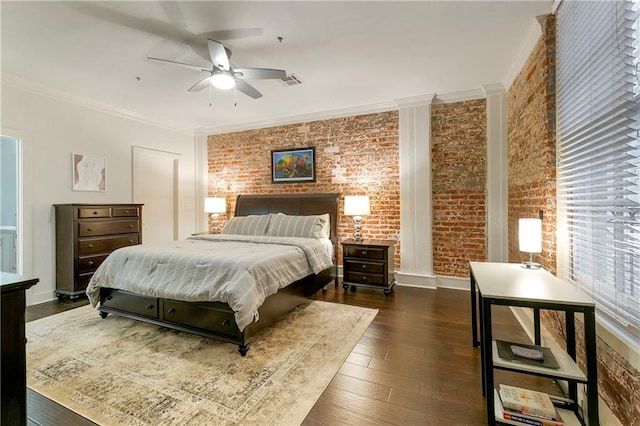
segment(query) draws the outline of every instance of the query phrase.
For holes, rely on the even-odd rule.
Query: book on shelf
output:
[[[524,425],[539,426],[565,426],[564,422],[557,411],[554,413],[555,420],[548,419],[540,417],[523,414],[508,410],[503,407],[497,389],[495,392],[495,403],[497,408],[496,413],[496,419],[510,420],[511,422],[520,423]]]
[[[537,417],[551,420],[555,420],[557,415],[557,411],[551,399],[547,393],[536,391],[503,384],[499,384],[499,395],[503,408],[519,413],[518,414]]]

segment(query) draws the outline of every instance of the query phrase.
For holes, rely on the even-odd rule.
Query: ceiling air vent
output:
[[[286,79],[280,79],[280,82],[285,86],[293,86],[297,85],[302,84],[301,80],[295,75],[293,74],[289,74]]]

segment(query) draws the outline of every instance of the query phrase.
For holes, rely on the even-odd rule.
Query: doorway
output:
[[[133,147],[133,202],[144,204],[142,211],[142,239],[144,243],[164,243],[178,239],[178,212],[179,162],[180,156],[179,154],[139,147]]]
[[[0,181],[2,182],[0,190],[0,271],[5,272],[18,273],[19,269],[19,251],[18,236],[19,214],[19,187],[20,139],[4,135],[0,137]]]

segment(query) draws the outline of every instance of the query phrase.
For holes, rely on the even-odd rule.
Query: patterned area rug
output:
[[[301,423],[374,318],[377,310],[318,301],[313,301],[294,310],[275,325],[261,331],[252,343],[246,357],[240,356],[235,345],[111,315],[104,321],[92,307],[86,306],[32,322],[27,323],[27,370],[29,387],[100,425],[297,425]]]

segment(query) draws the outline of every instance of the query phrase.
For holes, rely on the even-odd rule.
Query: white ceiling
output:
[[[430,93],[445,94],[477,89],[484,85],[498,83],[509,84],[510,72],[535,24],[535,17],[551,12],[552,0],[522,1],[441,1],[269,2],[156,1],[62,2],[4,1],[0,2],[2,71],[4,80],[44,86],[50,91],[180,129],[210,129],[248,126],[252,123],[282,122],[289,118],[337,110],[354,110]],[[233,91],[211,90],[213,106],[209,106],[209,90],[193,93],[186,90],[207,75],[188,69],[148,61],[148,55],[199,65],[211,65],[187,46],[206,47],[206,32],[237,30],[231,39],[215,34],[233,53],[231,61],[235,67],[259,67],[283,69],[301,79],[302,85],[287,87],[276,80],[249,80],[264,96],[256,101],[238,92],[235,108]]]

